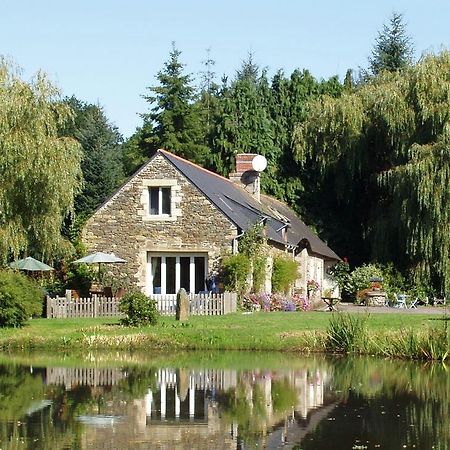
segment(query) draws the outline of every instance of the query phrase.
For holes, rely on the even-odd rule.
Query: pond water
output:
[[[423,364],[364,358],[333,358],[257,353],[143,355],[137,354],[116,353],[73,355],[0,355],[0,449],[11,449],[254,449],[345,450],[356,449],[450,449],[450,372],[443,364]]]

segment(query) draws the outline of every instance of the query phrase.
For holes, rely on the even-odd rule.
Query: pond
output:
[[[113,354],[53,355],[0,355],[0,449],[9,449],[295,449],[299,450],[400,449],[450,449],[450,375],[446,366],[364,358],[334,358],[258,353],[238,353],[206,354],[188,353],[165,355],[150,355],[118,352]]]

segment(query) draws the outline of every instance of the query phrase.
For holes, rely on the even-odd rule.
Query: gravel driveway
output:
[[[373,313],[416,314],[427,314],[450,315],[450,306],[444,306],[446,307],[438,306],[418,306],[417,308],[409,309],[391,307],[379,306],[363,306],[356,305],[352,303],[342,303],[338,303],[337,310],[343,312]],[[318,310],[327,311],[326,307],[325,307]]]

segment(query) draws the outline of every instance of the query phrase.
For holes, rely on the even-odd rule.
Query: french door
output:
[[[205,290],[205,281],[207,274],[207,255],[199,253],[192,254],[190,253],[157,253],[147,252],[147,278],[146,289],[147,295],[154,294],[176,294],[180,288],[184,288],[188,293],[197,293]]]

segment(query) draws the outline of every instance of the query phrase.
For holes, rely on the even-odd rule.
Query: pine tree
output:
[[[385,70],[391,72],[400,70],[411,64],[413,51],[411,38],[406,34],[406,26],[403,19],[403,15],[398,13],[394,12],[390,20],[389,25],[384,25],[382,31],[378,33],[375,45],[372,51],[372,55],[369,59],[369,69],[372,74],[376,75]]]
[[[75,197],[75,212],[80,215],[87,216],[93,212],[114,190],[123,180],[124,176],[122,162],[122,154],[121,149],[122,137],[115,126],[110,124],[106,117],[102,108],[97,105],[85,103],[72,96],[64,101],[74,112],[74,122],[60,132],[61,135],[74,137],[81,144],[83,151],[82,167],[84,182],[82,192]]]
[[[264,92],[269,95],[267,88],[263,85],[268,83],[264,72],[260,77],[258,68],[250,55],[248,60],[244,62],[230,86],[223,85],[221,92],[221,104],[216,117],[216,124],[214,146],[214,167],[220,172],[226,175],[234,169],[234,156],[238,153],[258,153],[267,157],[269,165],[274,162],[272,157],[273,145],[273,134],[272,121],[266,107],[267,99],[264,98]],[[262,183],[263,187],[266,181],[263,175]]]
[[[194,103],[196,98],[191,76],[183,74],[183,65],[180,61],[181,52],[177,50],[173,42],[169,59],[164,65],[164,69],[158,72],[157,78],[159,82],[158,86],[148,88],[154,95],[144,97],[152,106],[151,113],[142,115],[154,125],[154,143],[157,147],[161,147],[171,151],[185,158],[200,164],[205,164],[209,157],[209,150],[203,141],[204,137],[200,115]]]

